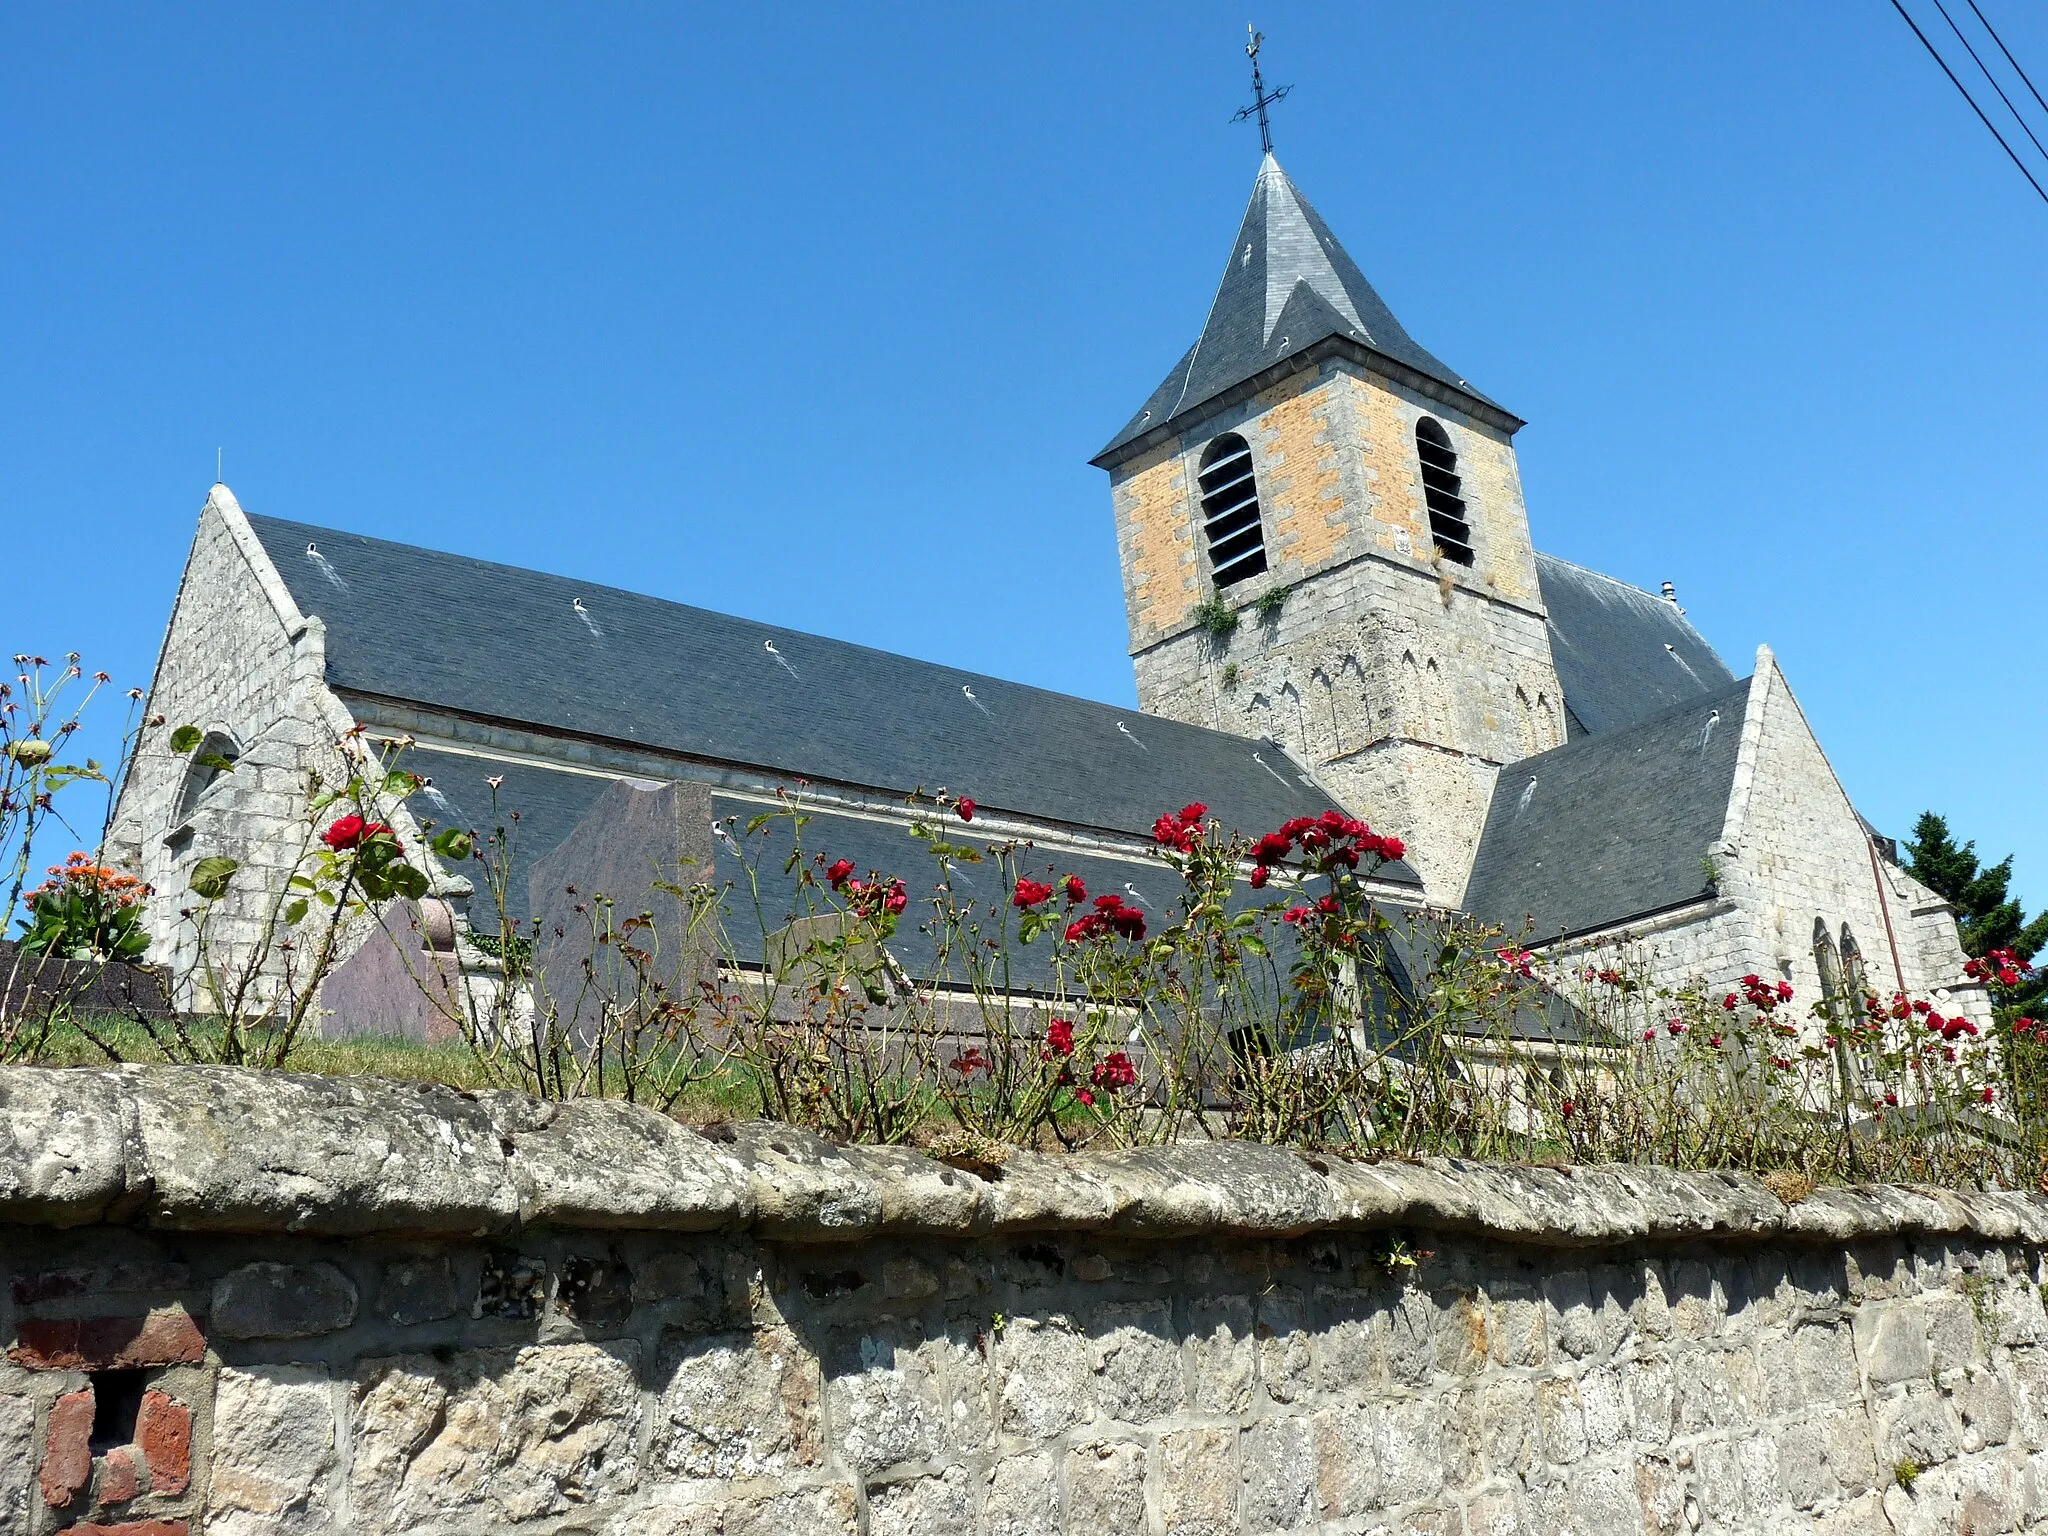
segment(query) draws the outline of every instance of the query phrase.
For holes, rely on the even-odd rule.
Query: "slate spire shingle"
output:
[[[1493,404],[1409,336],[1306,198],[1270,154],[1265,157],[1202,334],[1131,421],[1103,451],[1103,457],[1331,336],[1342,337],[1487,405]]]

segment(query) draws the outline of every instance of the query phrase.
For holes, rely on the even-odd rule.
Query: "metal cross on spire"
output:
[[[1245,50],[1252,64],[1252,79],[1255,102],[1233,114],[1232,122],[1242,122],[1256,117],[1260,129],[1263,153],[1271,155],[1273,147],[1267,108],[1283,100],[1292,89],[1292,85],[1282,85],[1270,93],[1265,90],[1259,66],[1259,54],[1264,35],[1248,24],[1248,42]]]

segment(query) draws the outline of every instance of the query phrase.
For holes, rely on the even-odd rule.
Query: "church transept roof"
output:
[[[1744,680],[1614,730],[1582,738],[1502,768],[1464,899],[1466,910],[1516,936],[1527,924],[1530,944],[1596,930],[1694,902],[1708,893],[1710,882],[1702,861],[1723,832],[1751,685]]]

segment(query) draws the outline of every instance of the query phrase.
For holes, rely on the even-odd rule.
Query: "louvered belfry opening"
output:
[[[1424,416],[1416,426],[1416,440],[1432,537],[1447,559],[1469,567],[1474,562],[1470,526],[1466,517],[1466,504],[1461,495],[1461,478],[1457,472],[1457,456],[1442,425]]]
[[[1199,478],[1205,534],[1215,584],[1219,589],[1267,570],[1267,560],[1251,450],[1240,435],[1227,434],[1212,441],[1203,453]]]

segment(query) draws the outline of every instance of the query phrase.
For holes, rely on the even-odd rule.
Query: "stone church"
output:
[[[416,740],[407,765],[428,778],[411,809],[440,824],[486,825],[493,793],[520,812],[520,859],[530,865],[569,835],[615,783],[689,785],[717,817],[752,814],[799,779],[818,816],[809,842],[877,869],[912,865],[904,794],[941,787],[976,798],[988,837],[1028,836],[1054,861],[1147,907],[1171,900],[1165,872],[1147,857],[1153,817],[1193,799],[1250,834],[1335,805],[1405,838],[1409,857],[1374,880],[1387,902],[1462,910],[1560,956],[1637,940],[1661,982],[1790,979],[1804,1004],[1845,978],[1983,1015],[1947,905],[1899,868],[1895,847],[1858,816],[1767,647],[1741,680],[1688,623],[1669,585],[1659,596],[1535,550],[1513,444],[1522,421],[1410,337],[1312,206],[1267,155],[1197,340],[1093,462],[1109,474],[1140,708],[1128,710],[580,581],[245,512],[222,484],[206,500],[154,679],[149,710],[203,728],[228,774],[152,746],[136,760],[119,804],[115,853],[160,891],[183,892],[196,859],[217,852],[274,872],[296,853],[304,774],[352,727]],[[175,901],[151,908],[159,958],[180,959]]]

